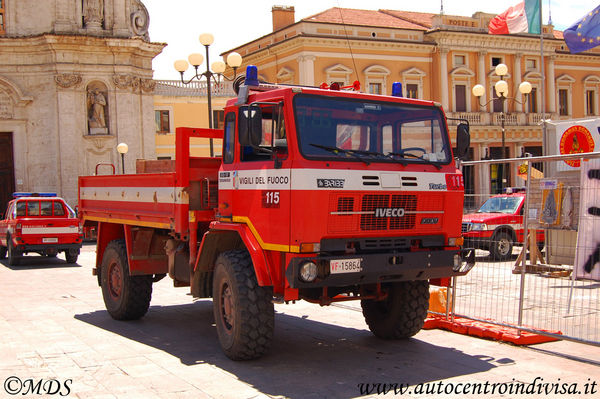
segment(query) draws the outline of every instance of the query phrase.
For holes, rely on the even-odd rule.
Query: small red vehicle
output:
[[[488,250],[492,258],[503,261],[510,259],[514,245],[520,245],[523,241],[523,215],[526,196],[524,192],[518,192],[508,189],[507,193],[493,196],[483,203],[478,212],[463,215],[462,229],[465,247]],[[536,232],[538,249],[544,247],[544,234],[542,229]]]
[[[82,237],[78,219],[75,213],[62,198],[57,197],[55,193],[14,193],[15,199],[9,202],[4,219],[0,221],[0,259],[4,259],[8,255],[8,265],[18,265],[23,255],[32,252],[37,253],[43,256],[54,257],[60,252],[64,252],[67,263],[76,263],[82,244]]]

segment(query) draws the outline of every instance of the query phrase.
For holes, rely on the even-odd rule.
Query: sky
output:
[[[151,41],[169,44],[153,61],[154,79],[179,79],[179,73],[173,68],[173,62],[178,59],[187,59],[188,54],[198,52],[204,54],[205,50],[198,40],[199,35],[203,33],[212,33],[215,39],[210,48],[210,63],[220,59],[219,54],[272,32],[271,6],[276,5],[294,6],[296,21],[333,7],[377,10],[382,9],[439,13],[441,0],[431,0],[406,1],[398,0],[251,0],[229,0],[225,2],[204,0],[142,0],[150,15],[150,23],[149,32]],[[543,0],[542,9],[544,24],[548,23],[548,9],[550,9],[553,23],[556,30],[564,30],[582,17],[597,5],[594,0]],[[450,15],[470,16],[478,11],[499,14],[520,0],[488,1],[458,0],[443,0],[444,13]]]

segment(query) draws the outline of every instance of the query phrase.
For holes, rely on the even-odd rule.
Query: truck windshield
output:
[[[514,214],[517,210],[520,204],[524,197],[492,197],[483,204],[478,211],[478,213],[499,213]]]
[[[298,94],[294,99],[294,110],[298,137],[301,152],[307,159],[336,159],[359,162],[386,162],[444,164],[450,163],[451,155],[443,116],[439,108],[419,105],[372,101]]]

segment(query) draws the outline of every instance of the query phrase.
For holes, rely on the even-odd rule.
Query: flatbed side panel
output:
[[[179,233],[187,234],[189,200],[186,188],[176,186],[176,173],[158,173],[154,174],[81,177],[79,191],[79,210],[84,220],[93,220],[101,222],[113,222],[130,225],[136,225],[171,229]]]

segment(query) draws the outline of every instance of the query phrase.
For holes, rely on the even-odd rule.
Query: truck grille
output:
[[[380,231],[384,230],[397,231],[402,231],[416,228],[417,223],[421,216],[426,217],[428,212],[433,212],[430,216],[441,217],[437,212],[444,209],[444,199],[442,195],[432,193],[416,194],[384,194],[336,193],[331,196],[329,208],[328,231],[332,233],[367,231]],[[442,223],[432,226],[419,225],[420,231],[425,229],[432,230],[439,229]]]

